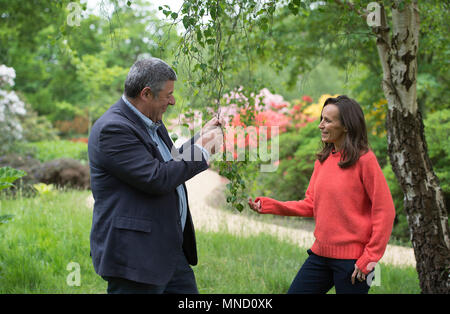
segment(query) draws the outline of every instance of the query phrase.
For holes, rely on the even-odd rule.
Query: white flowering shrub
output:
[[[8,67],[4,65],[0,65],[0,86],[4,86],[6,85],[13,86],[14,84],[14,80],[16,76],[15,71],[13,68]]]
[[[4,65],[0,65],[0,144],[1,142],[0,152],[4,152],[8,150],[11,145],[16,141],[22,139],[22,128],[19,117],[26,114],[25,105],[19,98],[15,92],[10,89],[14,86],[14,80],[16,76],[15,70],[12,68]]]

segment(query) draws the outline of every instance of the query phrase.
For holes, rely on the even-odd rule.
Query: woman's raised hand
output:
[[[250,199],[249,197],[248,203],[251,209],[259,213],[261,213],[261,202],[258,200],[257,202],[253,202],[251,197]]]

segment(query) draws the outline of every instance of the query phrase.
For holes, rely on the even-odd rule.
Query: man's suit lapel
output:
[[[127,105],[123,100],[121,97],[120,99],[117,103],[119,109],[125,116],[128,119],[135,125],[140,132],[142,137],[145,141],[146,144],[155,148],[159,155],[159,151],[157,148],[157,144],[152,140],[150,135],[147,130],[144,123],[141,118],[134,113]],[[162,156],[159,157],[162,159]]]
[[[170,150],[172,149],[173,143],[164,124],[161,121],[161,125],[157,130],[157,132],[160,137],[169,149]]]

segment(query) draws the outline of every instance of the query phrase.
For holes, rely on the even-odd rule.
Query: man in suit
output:
[[[88,145],[92,192],[95,200],[90,240],[92,260],[96,272],[108,282],[108,293],[198,293],[195,277],[190,265],[197,265],[197,254],[194,228],[189,208],[185,182],[208,168],[208,159],[219,145],[210,145],[222,141],[222,134],[219,121],[215,118],[208,122],[200,132],[178,150],[175,148],[161,119],[168,106],[176,104],[173,94],[176,74],[168,64],[156,57],[137,61],[131,68],[125,82],[124,93],[119,101],[110,107],[96,122],[92,128]]]

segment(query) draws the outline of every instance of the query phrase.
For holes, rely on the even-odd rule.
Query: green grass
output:
[[[0,293],[106,293],[106,283],[94,271],[89,253],[89,237],[92,215],[91,209],[87,207],[85,201],[90,192],[86,191],[56,191],[51,194],[35,198],[21,198],[14,200],[0,200],[0,215],[13,214],[13,220],[0,226]],[[224,231],[216,233],[197,231],[197,240],[199,259],[199,265],[193,267],[200,293],[285,293],[294,277],[307,256],[306,250],[289,243],[280,241],[275,237],[266,234],[245,238],[231,235]],[[381,286],[371,288],[370,293],[420,293],[416,270],[412,268],[399,268],[381,264]],[[81,286],[69,286],[66,280],[71,271],[65,269],[71,261],[80,264]]]
[[[199,255],[199,265],[194,268],[200,293],[236,293],[251,294],[255,293],[280,294],[286,293],[291,283],[301,266],[308,256],[306,248],[302,249],[290,243],[280,241],[274,236],[263,234],[246,238],[238,237],[225,233],[209,233],[199,232],[197,236]],[[374,294],[409,294],[420,293],[418,278],[416,271],[413,267],[396,267],[383,264],[379,265],[381,278],[379,286],[373,285],[368,293]],[[329,293],[335,293],[333,288]]]
[[[234,236],[226,233],[200,232],[197,236],[199,255],[199,264],[194,268],[200,293],[286,293],[301,263],[307,255],[305,251],[286,243],[279,242],[275,237],[267,235],[254,236],[247,238]]]
[[[54,141],[49,141],[33,142],[25,144],[25,146],[32,150],[35,158],[42,162],[46,162],[52,160],[60,158],[70,158],[79,160],[83,161],[87,161],[87,144],[79,142],[74,142],[66,140],[56,140]]]
[[[94,272],[89,254],[89,234],[92,216],[91,210],[86,206],[85,201],[90,192],[85,191],[76,191],[56,192],[52,194],[34,198],[24,198],[16,200],[1,200],[0,213],[14,214],[13,220],[0,226],[0,293],[103,293],[107,287],[104,281]],[[80,264],[81,286],[68,286],[65,280],[70,273],[66,268],[71,261]]]

